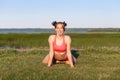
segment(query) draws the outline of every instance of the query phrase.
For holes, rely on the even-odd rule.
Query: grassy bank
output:
[[[47,39],[50,34],[0,34],[0,47],[3,48],[4,48],[4,50],[0,50],[0,80],[119,80],[120,78],[120,66],[119,68],[120,62],[120,44],[119,46],[120,38],[119,40],[120,36],[119,34],[68,34],[71,36],[72,40],[72,52],[77,58],[77,64],[76,64],[74,69],[71,69],[69,65],[65,64],[56,64],[49,68],[44,64],[40,63],[42,62],[42,60],[48,52],[49,51],[44,49],[40,50],[39,48],[44,48],[48,47]],[[33,48],[32,50],[18,51],[15,49],[13,48]],[[8,47],[13,47],[11,48],[6,48]]]
[[[120,47],[119,43],[120,41],[120,34],[108,34],[100,33],[102,34],[96,33],[96,34],[94,33],[92,34],[68,34],[71,36],[72,40],[72,47],[82,48],[95,47]],[[0,34],[0,47],[7,47],[20,48],[24,48],[28,47],[29,48],[36,47],[40,48],[38,47],[48,47],[48,36],[51,34]]]

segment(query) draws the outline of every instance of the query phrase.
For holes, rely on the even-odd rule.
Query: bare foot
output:
[[[65,64],[69,64],[69,61],[65,61]]]
[[[65,61],[61,61],[57,60],[56,62],[57,64],[61,64],[65,63]]]

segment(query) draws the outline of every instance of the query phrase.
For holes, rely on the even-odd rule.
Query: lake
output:
[[[0,33],[6,34],[9,33],[54,33],[55,32],[54,29],[43,29],[35,28],[33,29],[0,29]],[[70,28],[72,29],[66,29],[65,33],[84,33],[88,32],[88,29],[83,29],[77,28],[79,29],[74,28],[76,29]]]
[[[26,29],[22,28],[24,29],[0,29],[0,33],[2,34],[13,33],[29,33],[27,34],[36,33],[55,33],[54,28],[42,29],[44,28],[40,29],[42,28],[24,28]],[[120,28],[67,28],[65,32],[66,33],[82,33],[95,32],[102,32],[113,33],[116,32],[114,33],[119,32],[120,32]]]

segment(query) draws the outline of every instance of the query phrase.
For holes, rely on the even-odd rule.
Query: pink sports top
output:
[[[65,52],[67,49],[67,44],[66,46],[64,35],[63,37],[63,41],[61,45],[57,45],[56,42],[56,36],[55,36],[53,44],[53,50],[57,52]]]

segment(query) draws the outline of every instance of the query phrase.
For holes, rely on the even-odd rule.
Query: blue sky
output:
[[[0,0],[0,28],[52,28],[51,22],[56,20],[57,21],[66,21],[68,25],[67,27],[70,28],[120,28],[120,0]]]

